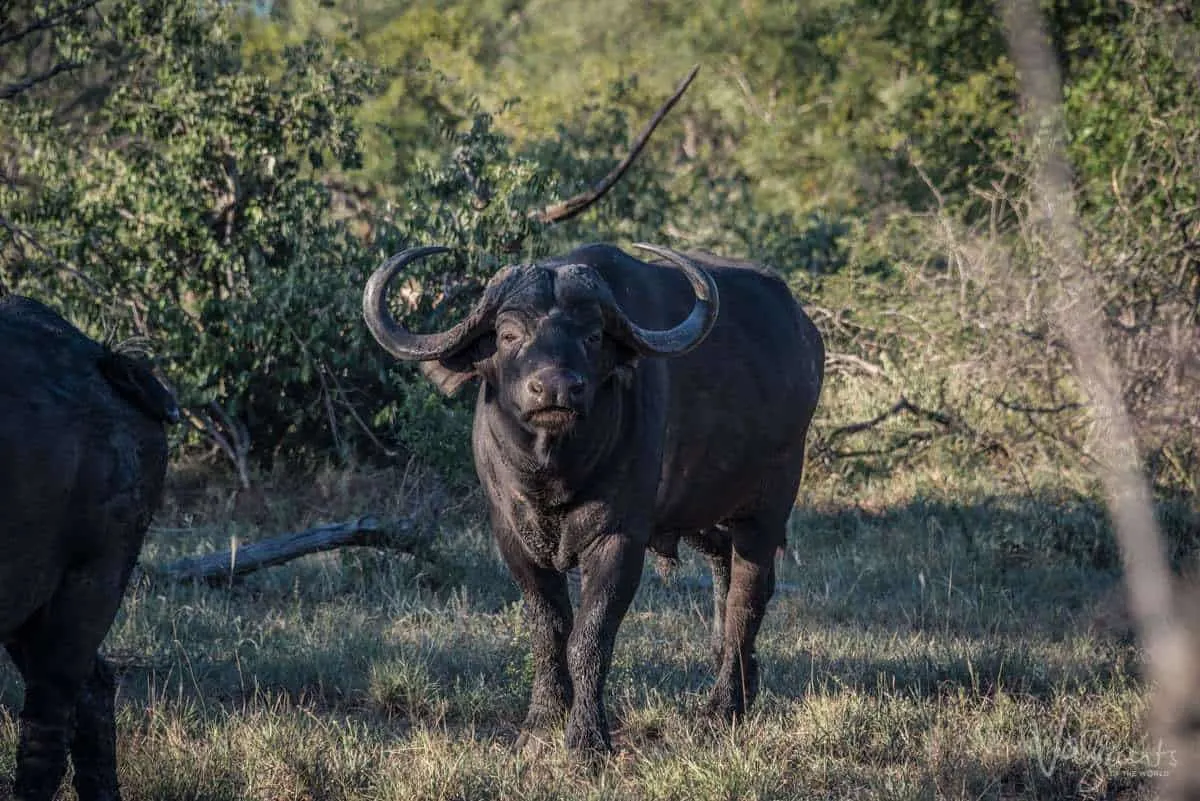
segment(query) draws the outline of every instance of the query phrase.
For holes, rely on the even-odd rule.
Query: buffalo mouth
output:
[[[573,425],[580,416],[578,411],[568,407],[552,406],[538,409],[525,414],[525,422],[532,427],[552,433],[565,431]]]

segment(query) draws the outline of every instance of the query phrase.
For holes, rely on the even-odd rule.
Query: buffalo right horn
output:
[[[406,250],[386,260],[369,278],[363,293],[363,316],[370,331],[382,347],[398,359],[408,361],[433,361],[452,354],[488,327],[495,308],[496,292],[487,291],[466,318],[447,331],[429,334],[412,333],[394,319],[387,305],[388,290],[392,281],[407,265],[427,256],[449,252],[449,248],[441,246],[425,246]]]

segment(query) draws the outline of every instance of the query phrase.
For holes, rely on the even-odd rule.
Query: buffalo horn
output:
[[[364,290],[363,301],[363,313],[367,326],[380,345],[397,359],[409,361],[426,361],[437,360],[453,353],[477,334],[489,323],[490,294],[486,294],[466,318],[447,331],[429,334],[417,334],[409,331],[392,316],[387,304],[388,289],[392,281],[406,266],[419,259],[435,254],[449,252],[449,248],[441,246],[425,246],[406,250],[389,258],[371,275]]]
[[[634,247],[651,252],[665,259],[679,268],[687,278],[695,294],[696,301],[688,317],[673,328],[662,330],[649,330],[641,328],[618,308],[613,308],[613,321],[618,329],[617,333],[642,356],[681,356],[702,343],[716,321],[719,309],[718,289],[708,273],[685,256],[671,249],[648,244],[636,243]]]

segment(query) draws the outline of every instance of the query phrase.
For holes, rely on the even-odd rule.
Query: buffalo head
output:
[[[640,356],[672,357],[687,353],[703,340],[717,319],[719,299],[716,286],[707,272],[676,251],[647,245],[636,245],[664,257],[684,272],[695,294],[695,304],[685,320],[666,330],[646,330],[631,320],[619,306],[606,282],[594,268],[581,264],[548,262],[507,266],[491,278],[478,302],[464,319],[447,331],[430,334],[414,334],[395,321],[387,306],[389,283],[408,265],[420,258],[448,251],[443,246],[409,249],[389,259],[372,275],[363,294],[364,318],[377,341],[397,359],[422,362],[422,370],[445,394],[452,394],[473,377],[483,378],[499,408],[533,434],[562,435],[587,416],[598,391],[611,381],[627,383]]]

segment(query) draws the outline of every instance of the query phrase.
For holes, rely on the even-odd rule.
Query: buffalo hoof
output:
[[[613,751],[610,739],[607,734],[599,729],[568,725],[565,740],[567,749],[573,761],[589,764],[598,764],[603,762]]]
[[[755,687],[746,688],[751,691],[751,697],[747,699],[742,687],[736,683],[718,681],[711,693],[705,710],[710,718],[727,723],[731,723],[745,716],[747,708],[753,703]]]
[[[542,729],[523,729],[520,733],[514,746],[515,750],[521,754],[522,758],[528,761],[537,761],[555,747],[555,739],[552,739],[550,730]]]
[[[734,699],[733,693],[714,690],[709,699],[705,709],[706,714],[712,719],[726,723],[732,723],[744,714],[744,708],[740,698]]]
[[[744,664],[744,669],[736,665],[730,670],[727,663],[720,668],[707,705],[707,712],[711,717],[728,722],[732,722],[744,716],[746,712],[753,704],[757,696],[759,684],[759,670],[757,660],[751,656]]]

